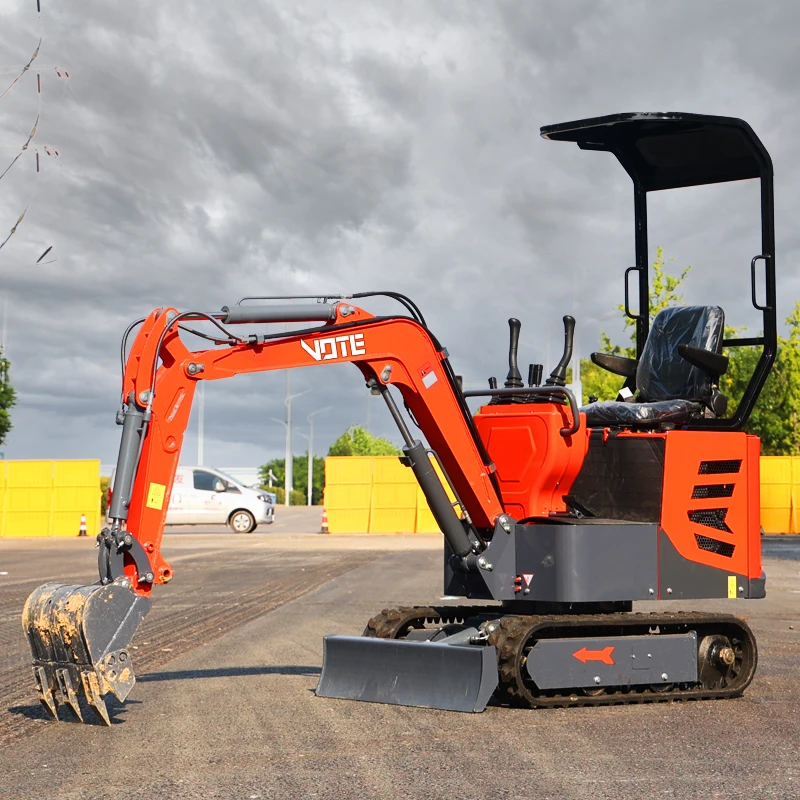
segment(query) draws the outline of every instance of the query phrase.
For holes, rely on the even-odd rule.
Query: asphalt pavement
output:
[[[0,604],[0,796],[4,798],[248,798],[495,798],[529,800],[602,798],[800,798],[800,657],[800,572],[794,539],[765,537],[765,551],[791,557],[765,559],[769,596],[763,601],[735,601],[735,612],[748,618],[761,647],[758,673],[743,698],[728,701],[537,711],[493,707],[474,715],[316,698],[313,692],[320,674],[322,635],[333,632],[359,634],[370,615],[390,605],[438,602],[441,588],[440,538],[433,536],[314,536],[260,529],[251,535],[167,533],[162,547],[176,574],[172,584],[157,589],[154,606],[134,640],[138,682],[127,704],[110,704],[113,726],[47,721],[36,702],[18,615],[27,592],[46,579],[92,580],[94,550],[86,540],[0,542]],[[665,603],[664,607],[732,611],[728,601]]]
[[[762,537],[762,557],[769,558],[775,558],[789,560],[800,561],[800,536],[792,535],[771,535]]]

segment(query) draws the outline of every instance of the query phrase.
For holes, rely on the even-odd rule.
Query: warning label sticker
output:
[[[163,508],[166,486],[155,482],[151,482],[149,487],[147,499],[145,507],[159,510]]]
[[[426,389],[428,389],[436,383],[438,379],[436,374],[429,361],[427,362],[419,369],[419,374]]]
[[[532,573],[523,573],[522,576],[526,586],[529,587],[532,579],[535,575]]]

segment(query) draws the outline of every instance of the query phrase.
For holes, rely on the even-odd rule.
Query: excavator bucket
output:
[[[30,645],[33,659],[33,670],[41,703],[53,719],[58,719],[58,705],[67,705],[78,719],[84,721],[79,696],[83,694],[87,702],[107,726],[111,723],[102,695],[111,692],[121,701],[125,700],[136,682],[128,646],[135,631],[150,607],[150,599],[132,592],[127,578],[105,585],[67,585],[51,583],[38,587],[27,599],[22,616],[22,624]]]
[[[324,637],[322,674],[316,692],[317,696],[466,712],[482,712],[498,685],[497,655],[494,647],[424,641],[401,640],[350,636],[330,635]]]

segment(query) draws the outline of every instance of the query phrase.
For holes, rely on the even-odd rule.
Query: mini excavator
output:
[[[517,365],[519,320],[510,319],[509,369],[503,388],[492,377],[486,390],[464,391],[442,346],[411,299],[392,292],[364,292],[346,296],[248,297],[215,313],[159,308],[127,328],[122,343],[121,441],[107,526],[98,536],[99,580],[91,585],[45,584],[29,595],[23,614],[40,701],[54,718],[64,704],[81,720],[87,704],[108,724],[104,693],[124,701],[135,683],[129,642],[149,607],[153,587],[171,580],[174,572],[160,550],[167,507],[197,384],[245,373],[348,362],[358,367],[370,391],[382,397],[404,440],[402,463],[413,471],[444,536],[444,594],[464,598],[458,605],[388,608],[370,619],[362,636],[325,636],[319,696],[476,712],[489,703],[544,708],[736,697],[749,685],[757,665],[757,645],[747,623],[732,614],[659,610],[661,601],[765,597],[760,547],[759,439],[743,430],[776,356],[773,176],[770,156],[749,125],[740,119],[681,113],[628,113],[543,127],[542,137],[614,154],[634,182],[636,264],[625,270],[625,312],[635,321],[636,359],[593,353],[594,363],[620,377],[619,398],[580,407],[566,384],[575,320],[566,316],[564,356],[543,383],[543,365],[531,365],[526,386]],[[717,306],[672,307],[648,318],[647,192],[747,179],[761,181],[762,248],[750,264],[751,303],[763,316],[763,333],[753,338],[724,338],[724,312]],[[743,397],[731,414],[718,384],[729,363],[722,348],[759,347],[760,356]],[[200,321],[214,325],[213,348],[190,351],[179,333]],[[354,303],[381,294],[403,305],[402,316],[374,316]],[[303,329],[273,333],[245,332],[248,324],[302,322]],[[632,612],[633,601],[654,601],[653,611]],[[474,416],[466,400],[488,397]],[[408,419],[420,428],[426,441],[414,437]],[[631,309],[631,283],[638,294]]]

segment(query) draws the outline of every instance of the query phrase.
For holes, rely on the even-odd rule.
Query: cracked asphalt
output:
[[[800,568],[798,538],[765,537],[768,599],[736,602],[735,611],[750,620],[761,650],[757,675],[743,698],[729,701],[536,711],[491,707],[477,715],[320,699],[312,693],[320,675],[322,636],[327,633],[359,634],[370,615],[389,605],[438,602],[441,592],[440,538],[432,536],[330,537],[312,535],[316,522],[298,515],[282,526],[243,536],[193,531],[166,534],[162,549],[176,571],[172,585],[158,588],[153,608],[134,640],[138,682],[127,704],[110,704],[113,726],[48,721],[36,702],[19,615],[26,594],[44,580],[93,581],[94,549],[83,540],[0,540],[0,798],[109,798],[404,798],[582,800],[589,798],[800,798]],[[731,611],[725,600],[694,603],[698,609]],[[692,608],[690,604],[669,602],[665,608]]]

